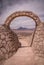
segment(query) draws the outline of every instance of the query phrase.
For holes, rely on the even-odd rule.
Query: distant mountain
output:
[[[16,30],[34,30],[34,28],[32,29],[21,27],[20,27]]]

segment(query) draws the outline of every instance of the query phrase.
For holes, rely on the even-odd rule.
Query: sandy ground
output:
[[[14,56],[9,59],[5,62],[5,65],[35,65],[34,60],[34,55],[32,51],[32,48],[26,47],[28,48],[19,48],[19,49]]]
[[[20,36],[19,41],[21,42],[22,48],[19,48],[17,52],[9,59],[5,61],[4,65],[44,65],[44,58],[39,57],[34,54],[33,51],[32,47],[30,47],[31,42],[32,38],[31,36]],[[24,45],[25,47],[23,47]],[[26,47],[26,46],[27,46],[28,47]]]
[[[34,59],[34,55],[31,47],[30,46],[31,42],[31,38],[33,37],[30,36],[20,36],[19,41],[20,41],[22,46],[24,46],[24,47],[17,49],[19,50],[15,53],[17,54],[14,54],[14,56],[7,60],[4,65],[32,65],[33,64],[34,65],[34,61],[33,63]],[[26,48],[26,46],[27,46],[27,47]]]
[[[17,52],[15,52],[17,53],[13,55],[10,59],[6,60],[5,64],[3,65],[44,65],[44,58],[43,58],[36,56],[35,55],[33,52],[31,47],[26,47],[28,48],[19,48]]]
[[[23,37],[20,39],[18,40],[20,41],[22,46],[30,46],[32,38],[32,36],[26,36],[28,37]]]

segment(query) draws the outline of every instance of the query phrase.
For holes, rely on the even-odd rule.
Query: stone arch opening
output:
[[[12,14],[6,19],[5,24],[5,25],[9,27],[12,20],[16,18],[16,17],[25,16],[32,18],[35,22],[36,23],[36,27],[33,34],[32,41],[30,46],[32,46],[32,44],[34,37],[37,26],[39,26],[41,22],[38,16],[32,12],[31,11],[27,12],[29,11],[19,11],[17,12],[16,12]]]
[[[17,34],[19,42],[20,42],[22,47],[24,48],[25,47],[30,47],[33,35],[33,33],[35,29],[36,24],[35,24],[34,20],[28,17],[24,16],[22,17],[18,17],[14,20],[11,22],[10,27],[14,33],[15,32]]]

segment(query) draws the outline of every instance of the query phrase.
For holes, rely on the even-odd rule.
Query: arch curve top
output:
[[[5,25],[9,26],[12,20],[16,18],[16,17],[25,16],[29,17],[33,19],[38,26],[41,22],[38,16],[32,12],[30,11],[17,11],[19,12],[15,12],[8,17],[5,22]]]

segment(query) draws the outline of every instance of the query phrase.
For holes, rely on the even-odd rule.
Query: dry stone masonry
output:
[[[38,26],[37,26],[35,34],[33,41],[33,45],[32,46],[34,50],[34,51],[36,54],[37,55],[41,57],[44,57],[44,24],[42,23]]]
[[[20,46],[20,41],[19,43],[18,38],[16,34],[17,33],[15,33],[5,26],[4,25],[0,26],[0,61],[2,56],[2,61],[4,56],[5,59],[7,59],[13,55],[13,53],[17,51],[17,50]]]
[[[43,23],[42,23],[37,15],[30,11],[29,12],[27,11],[18,11],[20,12],[16,12],[12,14],[6,19],[5,23],[1,26],[0,27],[0,63],[1,61],[2,60],[7,59],[11,57],[17,50],[20,46],[21,48],[21,45],[16,34],[17,33],[15,33],[10,29],[10,25],[11,21],[17,17],[22,16],[26,16],[31,18],[35,21],[36,25],[35,30],[33,34],[31,46],[32,46],[34,53],[38,55],[39,56],[44,57],[44,27]]]

